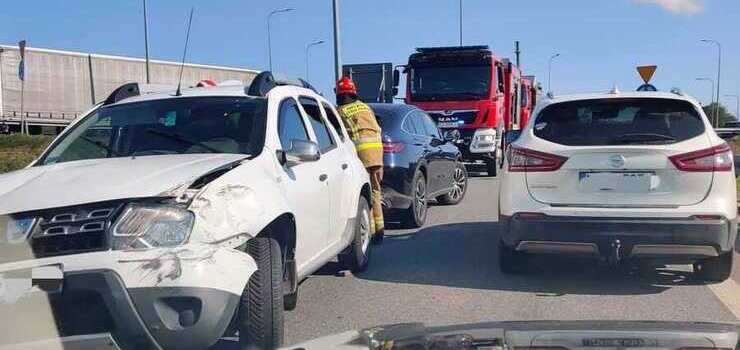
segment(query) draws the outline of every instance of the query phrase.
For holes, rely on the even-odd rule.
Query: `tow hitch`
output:
[[[610,251],[607,259],[610,265],[618,265],[622,261],[623,257],[623,249],[621,241],[618,239],[614,239],[610,245]]]

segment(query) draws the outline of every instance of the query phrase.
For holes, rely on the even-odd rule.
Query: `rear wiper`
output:
[[[675,142],[676,138],[668,135],[651,133],[635,133],[631,134],[627,134],[621,135],[610,140],[609,144],[623,144],[646,143],[654,143],[652,142],[666,143]]]
[[[149,128],[145,130],[150,133],[164,137],[176,141],[187,144],[191,146],[198,146],[208,150],[214,153],[223,153],[221,150],[214,148],[202,143],[193,141],[177,133],[169,133],[157,130],[152,128]]]
[[[111,148],[106,144],[100,141],[91,138],[87,136],[81,135],[79,138],[105,150],[111,155],[117,156],[121,156],[121,154]]]

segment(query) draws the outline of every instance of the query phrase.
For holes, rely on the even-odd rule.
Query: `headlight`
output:
[[[489,134],[485,135],[478,135],[477,138],[479,142],[494,142],[495,140],[495,135]]]
[[[122,214],[112,227],[113,250],[165,247],[177,246],[186,242],[191,232],[194,220],[193,213],[183,208],[169,205],[143,204],[131,204],[125,208]]]

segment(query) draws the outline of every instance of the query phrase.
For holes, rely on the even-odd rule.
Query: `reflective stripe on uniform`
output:
[[[366,143],[361,143],[356,145],[356,150],[359,151],[370,149],[380,148],[384,148],[381,142],[368,142]]]

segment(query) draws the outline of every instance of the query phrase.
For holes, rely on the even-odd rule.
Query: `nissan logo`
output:
[[[625,162],[625,158],[623,156],[619,155],[614,155],[609,157],[609,161],[612,167],[616,168],[620,168],[624,166]]]

